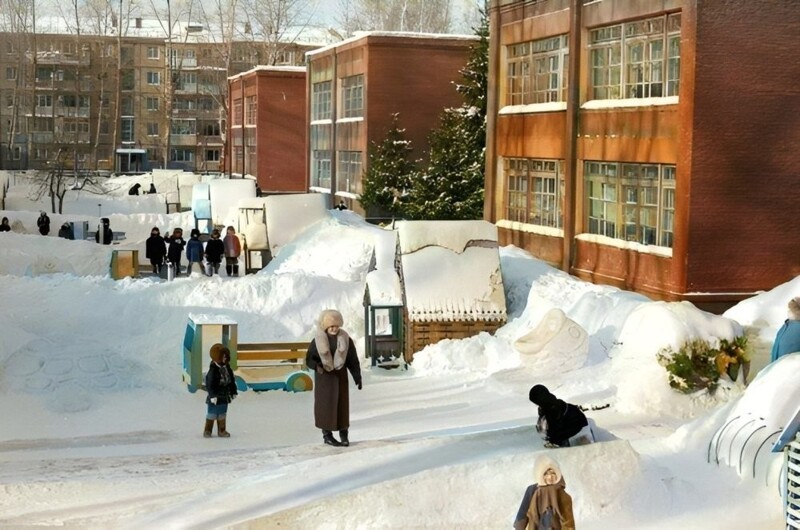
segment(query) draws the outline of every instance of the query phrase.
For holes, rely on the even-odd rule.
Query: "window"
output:
[[[159,124],[156,122],[148,122],[147,125],[147,135],[150,136],[158,136],[159,134]]]
[[[196,90],[197,77],[196,73],[192,72],[181,72],[178,76],[176,90],[192,91]]]
[[[194,150],[187,148],[174,148],[170,150],[170,160],[180,162],[194,162]]]
[[[318,120],[331,119],[332,115],[332,81],[326,81],[312,84],[312,120]]]
[[[38,148],[38,147],[34,149],[34,159],[43,160],[49,159],[48,158],[48,150],[45,148]]]
[[[15,80],[17,77],[17,71],[16,67],[12,67],[8,66],[10,67],[6,67],[6,80]]]
[[[156,46],[148,46],[147,49],[147,58],[151,60],[158,60],[160,57],[160,51],[158,47]]]
[[[337,171],[337,191],[353,193],[360,193],[361,189],[361,173],[362,161],[361,163],[362,153],[359,151],[339,151],[337,156],[338,160]]]
[[[242,100],[240,99],[234,101],[233,106],[233,117],[232,126],[242,126],[243,113]]]
[[[135,75],[133,70],[123,70],[121,73],[121,80],[122,90],[133,90],[135,86]]]
[[[127,143],[134,143],[134,118],[121,118],[121,141]]]
[[[220,127],[219,122],[205,122],[202,126],[201,130],[204,136],[220,136],[220,131],[221,131]]]
[[[17,146],[13,146],[11,152],[11,156],[12,160],[20,160],[21,158],[21,147]]]
[[[11,95],[6,95],[6,106],[9,108],[13,108],[14,106],[14,97]]]
[[[567,79],[567,72],[569,56],[568,35],[554,37],[510,45],[507,50],[507,84],[506,105],[516,105],[566,101]]]
[[[159,99],[155,97],[146,97],[146,107],[148,111],[158,111],[159,109]]]
[[[508,199],[507,216],[509,220],[525,223],[556,228],[562,228],[563,218],[562,209],[564,185],[563,162],[555,160],[529,159],[520,159],[510,158],[504,160],[505,175],[508,183]]]
[[[159,85],[160,83],[160,72],[154,71],[147,71],[146,76],[148,85]]]
[[[177,99],[173,101],[173,110],[196,110],[196,101],[192,98],[180,98],[182,99]]]
[[[219,162],[220,160],[220,155],[221,151],[218,149],[207,149],[205,153],[206,159],[206,161],[210,161]]]
[[[37,107],[52,107],[53,103],[52,95],[48,94],[45,95],[40,93],[37,97]]]
[[[246,106],[245,125],[256,125],[257,105],[257,100],[255,96],[248,96],[246,99]]]
[[[346,118],[351,117],[363,117],[363,74],[342,78],[342,117]]]
[[[585,174],[588,203],[588,233],[650,245],[672,247],[674,226],[675,180],[675,166],[652,164],[637,164],[606,162],[585,162]]]
[[[680,66],[680,13],[605,27],[592,30],[590,35],[592,99],[646,98],[678,95]]]
[[[174,135],[196,135],[196,121],[192,119],[173,119],[171,125],[170,133]]]
[[[312,156],[312,165],[311,186],[329,189],[331,184],[331,171],[332,163],[330,150],[314,150]]]

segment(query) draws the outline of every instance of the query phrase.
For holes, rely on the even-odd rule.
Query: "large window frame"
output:
[[[586,232],[641,244],[671,248],[674,242],[675,180],[676,166],[670,165],[617,162],[585,161],[584,166],[584,177],[586,185]]]
[[[337,151],[337,160],[336,191],[354,194],[360,194],[361,188],[361,176],[363,164],[362,161],[363,156],[361,151]]]
[[[332,151],[328,150],[315,150],[312,152],[311,169],[311,186],[314,187],[330,189],[331,185],[332,155]]]
[[[506,215],[509,220],[522,223],[561,229],[563,228],[564,166],[563,160],[516,158],[505,158],[503,162],[508,194]]]
[[[247,96],[245,99],[245,126],[255,126],[257,117],[257,100],[256,96]]]
[[[506,105],[520,105],[556,102],[565,102],[567,95],[569,52],[569,40],[567,34],[510,45],[507,47],[506,76]]]
[[[312,84],[312,96],[311,117],[312,121],[319,120],[327,120],[332,118],[332,80]]]
[[[680,80],[680,38],[681,13],[672,13],[660,16],[592,29],[589,41],[591,71],[590,75],[591,99],[599,100],[612,99],[633,99],[678,96]]]
[[[358,74],[341,79],[342,103],[342,109],[341,118],[348,118],[363,117],[364,107],[364,78],[363,74]]]

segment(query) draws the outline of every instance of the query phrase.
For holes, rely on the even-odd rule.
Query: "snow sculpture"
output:
[[[523,364],[533,363],[540,367],[549,368],[553,370],[565,371],[577,369],[584,365],[587,359],[589,349],[588,334],[580,325],[568,318],[561,309],[553,308],[546,313],[540,322],[535,328],[516,340],[513,347],[523,354]]]

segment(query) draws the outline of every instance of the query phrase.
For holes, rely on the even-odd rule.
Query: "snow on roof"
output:
[[[322,52],[328,51],[337,47],[358,41],[370,37],[387,37],[407,39],[428,39],[449,40],[454,41],[458,40],[465,41],[477,41],[480,39],[475,35],[444,34],[434,33],[396,32],[386,31],[356,31],[352,36],[339,42],[332,43],[320,48],[306,52],[306,56],[309,57]]]
[[[476,320],[505,320],[507,315],[497,241],[497,227],[485,221],[405,221],[398,224],[402,269],[405,286],[406,305],[411,321]]]
[[[394,261],[397,243],[397,231],[387,229],[376,232],[374,251],[376,269],[368,273],[366,279],[370,303],[374,305],[387,305],[402,306],[402,288],[399,277],[394,266]]]
[[[260,65],[244,72],[228,77],[228,80],[234,80],[251,74],[258,71],[288,72],[306,73],[306,66],[282,66]]]

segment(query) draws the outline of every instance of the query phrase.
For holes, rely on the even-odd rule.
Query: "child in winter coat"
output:
[[[181,228],[175,228],[171,236],[164,237],[164,240],[168,243],[167,258],[168,263],[172,264],[174,268],[174,273],[175,277],[180,276],[181,266],[181,256],[186,243],[182,236],[183,233]]]
[[[559,465],[552,459],[543,455],[537,458],[534,468],[536,483],[527,488],[514,523],[515,530],[575,530],[575,524],[571,496],[565,492],[565,483]]]
[[[238,276],[238,262],[241,251],[241,244],[233,226],[228,226],[226,230],[226,235],[223,240],[227,276]]]
[[[159,228],[154,226],[151,230],[151,236],[147,239],[145,244],[146,258],[149,259],[153,270],[153,274],[160,275],[162,270],[166,252],[165,240],[161,237]]]
[[[190,238],[186,246],[186,255],[188,263],[187,268],[187,275],[191,275],[194,262],[197,263],[200,267],[202,273],[202,262],[204,251],[202,242],[199,240],[200,232],[197,228],[191,230]]]
[[[777,332],[771,352],[770,361],[774,362],[784,355],[795,352],[800,351],[800,296],[792,299],[788,302],[788,318]]]
[[[593,441],[587,418],[578,406],[567,403],[557,398],[543,385],[534,385],[529,392],[529,400],[538,406],[538,413],[537,430],[546,439],[545,447],[569,447],[571,438],[577,437],[580,433],[582,437],[588,437],[588,442]]]
[[[217,422],[217,433],[219,437],[229,438],[231,434],[226,431],[226,418],[228,405],[238,394],[233,372],[229,364],[230,360],[230,349],[217,342],[210,349],[209,354],[212,360],[205,378],[205,386],[208,393],[206,400],[207,412],[204,430],[204,437],[211,437],[214,423]]]
[[[212,276],[214,273],[219,274],[219,270],[224,252],[224,244],[220,237],[220,233],[218,229],[214,229],[211,234],[211,237],[206,244],[205,253],[206,260],[209,266],[208,276]]]

